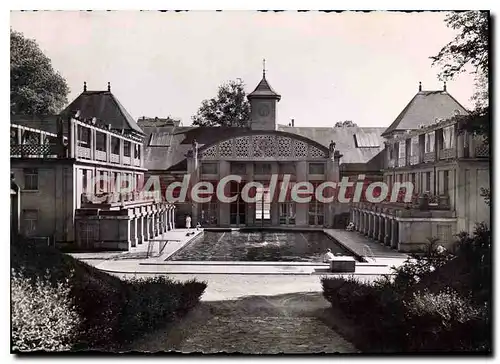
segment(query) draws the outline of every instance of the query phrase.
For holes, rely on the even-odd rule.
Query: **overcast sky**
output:
[[[179,117],[185,125],[189,125],[202,100],[213,97],[222,81],[243,78],[248,93],[255,88],[262,76],[262,59],[266,58],[267,80],[282,97],[278,105],[278,122],[285,125],[294,117],[296,126],[333,126],[337,121],[352,120],[360,126],[388,126],[418,90],[418,82],[422,81],[423,89],[442,89],[442,84],[437,77],[439,69],[431,66],[430,57],[454,37],[454,31],[447,28],[444,22],[445,13],[386,13],[382,12],[326,14],[315,12],[304,13],[213,12],[165,13],[153,12],[61,12],[11,12],[11,27],[36,40],[53,65],[66,79],[71,90],[69,100],[73,99],[82,91],[85,80],[89,90],[104,90],[110,80],[113,92],[135,119],[142,116]],[[469,99],[473,92],[473,81],[471,75],[463,74],[455,80],[448,82],[448,91],[467,108],[471,106]]]

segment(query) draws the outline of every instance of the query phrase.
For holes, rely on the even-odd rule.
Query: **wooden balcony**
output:
[[[483,144],[475,147],[475,156],[479,158],[488,157],[490,156],[489,150],[489,146],[485,144]]]
[[[110,156],[110,159],[111,163],[120,163],[120,158],[118,154],[113,154],[113,152]]]
[[[112,205],[128,203],[145,203],[158,202],[161,200],[161,196],[159,192],[152,192],[146,191],[142,192],[137,191],[133,192],[126,193],[112,192],[106,192],[93,194],[89,193],[81,193],[81,201],[82,207],[97,207],[94,205]]]
[[[435,153],[433,150],[432,152],[428,152],[424,154],[424,163],[433,162],[435,162]]]
[[[107,160],[107,155],[105,151],[101,151],[97,150],[95,152],[95,159],[99,161],[103,161],[106,162]]]
[[[56,158],[61,157],[64,149],[62,145],[58,144],[20,144],[16,145],[10,145],[10,153],[11,157],[18,158]]]
[[[77,149],[77,156],[78,158],[91,159],[91,152],[90,148],[85,147],[81,146],[78,146]]]
[[[417,155],[413,155],[411,156],[410,157],[410,165],[414,165],[419,164],[419,156]]]
[[[447,149],[443,149],[439,151],[439,159],[442,160],[451,159],[456,158],[456,149],[454,148],[449,148]]]

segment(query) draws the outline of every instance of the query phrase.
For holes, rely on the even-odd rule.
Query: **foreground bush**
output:
[[[31,351],[35,350],[56,351],[69,350],[72,346],[77,335],[80,323],[80,319],[71,300],[70,289],[67,281],[58,283],[56,287],[51,286],[48,275],[30,280],[21,272],[13,270],[11,278],[11,302],[12,324],[12,348],[16,351]]]
[[[48,268],[51,273],[47,279],[48,285],[55,288],[62,282],[67,282],[69,289],[69,297],[74,303],[76,312],[80,318],[77,333],[71,345],[72,349],[98,349],[107,350],[135,338],[144,333],[161,326],[184,314],[197,304],[206,287],[206,283],[194,281],[182,283],[173,281],[164,277],[123,281],[75,259],[52,248],[37,246],[33,244],[17,244],[11,246],[13,269],[24,269],[25,276],[31,279],[39,279]],[[43,350],[42,346],[37,348]]]
[[[323,295],[332,305],[363,328],[362,342],[363,350],[380,352],[437,351],[490,351],[490,332],[489,311],[486,305],[478,306],[469,300],[450,290],[438,293],[416,292],[408,296],[406,290],[398,291],[392,279],[384,278],[372,284],[360,282],[353,278],[326,278],[322,278]]]
[[[414,293],[412,299],[405,303],[407,324],[409,332],[408,351],[438,351],[442,350],[449,351],[487,351],[489,347],[489,315],[485,306],[481,307],[474,305],[468,300],[451,290],[438,293],[422,292]]]
[[[414,351],[472,351],[491,352],[491,233],[485,224],[478,224],[473,235],[459,234],[459,242],[456,256],[436,252],[433,248],[437,244],[437,239],[429,239],[429,248],[425,256],[415,256],[408,258],[402,266],[395,268],[393,276],[385,276],[371,284],[363,283],[351,278],[322,278],[323,295],[331,304],[363,328],[365,341],[359,344],[369,351],[383,351],[387,350],[399,352]]]

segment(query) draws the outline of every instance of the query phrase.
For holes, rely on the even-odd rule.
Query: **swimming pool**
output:
[[[180,261],[262,261],[299,262],[322,262],[323,256],[327,248],[330,248],[333,254],[353,256],[352,253],[320,231],[314,232],[297,232],[271,231],[249,232],[237,231],[217,232],[205,231],[203,235],[193,241],[172,256],[167,260]]]

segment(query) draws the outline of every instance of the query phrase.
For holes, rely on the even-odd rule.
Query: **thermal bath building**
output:
[[[415,96],[389,127],[359,127],[351,123],[338,123],[329,127],[296,127],[293,120],[287,125],[277,124],[277,115],[281,96],[270,85],[264,72],[261,82],[248,96],[251,106],[251,119],[248,127],[204,127],[182,126],[175,120],[139,120],[138,124],[146,134],[144,148],[147,175],[160,177],[163,188],[188,174],[192,184],[202,180],[215,183],[230,175],[241,175],[241,182],[231,181],[225,187],[225,196],[238,196],[246,182],[259,181],[264,187],[264,192],[258,201],[248,203],[239,197],[230,202],[221,202],[215,198],[203,204],[190,201],[177,204],[176,225],[183,227],[186,215],[206,227],[249,227],[344,228],[349,221],[354,222],[357,231],[401,251],[418,250],[428,237],[438,236],[444,243],[451,242],[455,233],[462,230],[472,231],[475,221],[489,221],[489,208],[480,195],[481,188],[489,188],[489,150],[481,138],[459,133],[453,117],[468,113],[446,90],[423,91],[421,85]],[[322,203],[312,195],[311,201],[304,203],[293,201],[287,192],[285,199],[279,201],[268,194],[272,178],[277,178],[280,189],[286,174],[291,176],[289,185],[309,180],[315,187],[325,181],[339,182],[344,176],[355,182],[360,174],[365,176],[365,181],[384,181],[391,187],[397,182],[412,182],[415,186],[411,202],[351,203]]]

